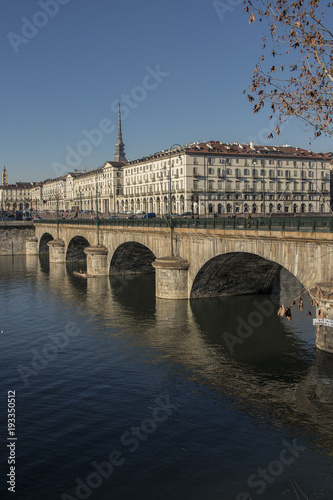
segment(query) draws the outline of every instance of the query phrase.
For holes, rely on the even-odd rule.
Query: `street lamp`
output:
[[[96,221],[97,239],[97,243],[98,247],[100,243],[99,240],[99,215],[98,198],[98,183],[96,178]]]
[[[266,210],[265,209],[265,169],[263,169],[262,172],[263,176],[262,174],[263,182],[262,180],[263,184],[263,216],[265,217]]]
[[[80,217],[82,220],[82,199],[81,188],[79,185],[79,189],[80,205]]]
[[[174,256],[173,249],[173,231],[172,212],[172,205],[171,207],[172,199],[172,162],[171,158],[172,152],[171,150],[174,148],[182,148],[182,146],[178,144],[173,144],[170,149],[170,153],[169,176],[169,215],[170,235],[170,248],[171,256]]]
[[[57,224],[57,239],[59,239],[59,195],[60,194],[56,193],[56,208]]]

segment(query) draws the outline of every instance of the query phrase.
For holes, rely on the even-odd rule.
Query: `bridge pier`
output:
[[[156,291],[156,297],[164,299],[188,299],[188,272],[189,264],[187,260],[177,256],[165,257],[157,259],[151,263],[155,269]]]
[[[38,238],[36,237],[26,237],[25,240],[25,254],[28,255],[38,255],[39,251],[38,244]]]
[[[109,275],[108,256],[108,250],[105,246],[101,245],[92,246],[85,248],[84,252],[85,252],[87,259],[87,275],[92,276],[102,276]]]
[[[50,241],[46,244],[49,246],[49,261],[50,263],[54,263],[65,262],[65,243],[63,240],[59,239],[55,239]]]
[[[316,307],[317,319],[321,321],[324,324],[316,324],[316,347],[321,350],[329,353],[333,353],[333,283],[325,282],[321,282],[316,284],[314,288],[310,290],[310,294],[316,302]]]

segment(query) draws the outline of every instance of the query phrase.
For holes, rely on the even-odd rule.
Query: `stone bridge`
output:
[[[86,259],[87,277],[115,274],[156,272],[156,297],[166,299],[189,299],[243,294],[270,293],[282,266],[291,272],[311,294],[317,304],[317,312],[321,319],[326,319],[326,325],[317,326],[317,347],[333,353],[333,329],[327,321],[333,319],[333,300],[330,296],[333,273],[333,233],[327,232],[281,230],[239,229],[191,227],[174,227],[172,234],[169,227],[142,225],[110,225],[96,224],[89,221],[78,224],[74,221],[60,224],[41,221],[35,226],[35,238],[27,238],[26,252],[32,254],[49,250],[50,263],[62,262],[73,259]],[[174,256],[170,256],[171,238],[173,242]]]

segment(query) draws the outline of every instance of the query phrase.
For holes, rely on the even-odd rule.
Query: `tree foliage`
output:
[[[333,97],[333,35],[329,28],[327,19],[333,15],[333,2],[327,2],[323,0],[301,0],[295,1],[277,0],[273,1],[259,0],[244,0],[245,9],[250,15],[248,22],[252,23],[258,20],[267,25],[263,39],[262,55],[254,70],[249,100],[254,103],[254,113],[260,112],[265,103],[270,104],[271,112],[270,118],[277,117],[278,121],[275,130],[279,135],[281,123],[291,117],[296,117],[306,123],[316,136],[323,134],[333,137],[333,121],[332,117]]]

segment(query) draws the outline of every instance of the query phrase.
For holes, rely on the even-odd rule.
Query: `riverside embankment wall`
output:
[[[20,221],[6,222],[8,221],[0,221],[0,255],[16,255],[25,254],[25,237],[31,237],[35,235],[35,230],[32,222]]]

